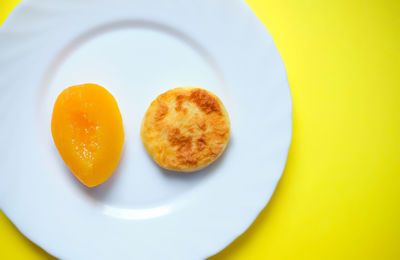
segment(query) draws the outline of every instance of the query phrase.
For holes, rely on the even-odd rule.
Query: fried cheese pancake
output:
[[[170,90],[158,96],[150,105],[143,119],[141,129],[141,138],[145,148],[154,161],[161,167],[171,170],[188,172],[202,169],[218,158],[223,152],[230,138],[230,123],[228,114],[223,104],[218,97],[209,91],[195,87],[178,87]]]

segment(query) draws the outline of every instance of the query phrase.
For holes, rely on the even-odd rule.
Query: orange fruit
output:
[[[98,185],[102,183],[109,178],[117,166],[123,148],[124,136],[122,117],[115,99],[105,88],[95,84],[84,84],[70,87],[64,90],[58,97],[54,105],[51,124],[51,129],[54,142],[61,156],[65,163],[75,176],[86,186],[91,187]]]

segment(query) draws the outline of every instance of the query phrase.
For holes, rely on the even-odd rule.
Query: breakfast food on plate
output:
[[[141,137],[145,148],[154,161],[160,166],[170,170],[190,172],[202,169],[211,163],[222,154],[230,138],[230,123],[227,111],[219,98],[209,91],[200,88],[192,87],[178,87],[170,90],[160,95],[152,102],[143,119],[141,130]]]
[[[116,101],[112,95],[104,88],[95,84],[84,84],[67,88],[59,95],[54,105],[51,124],[51,129],[54,142],[62,158],[68,167],[77,178],[86,186],[92,187],[102,183],[110,176],[117,166],[123,148],[124,136],[122,118]]]

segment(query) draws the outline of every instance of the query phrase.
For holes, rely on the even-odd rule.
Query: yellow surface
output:
[[[270,31],[286,65],[293,98],[294,110],[293,140],[284,174],[270,203],[247,232],[212,260],[234,259],[400,259],[400,0],[374,1],[365,0],[355,1],[276,0],[272,1],[248,0],[249,5]],[[2,214],[0,220],[0,259],[46,259],[47,255],[22,236]],[[0,20],[4,19],[18,1],[14,0],[0,0]]]

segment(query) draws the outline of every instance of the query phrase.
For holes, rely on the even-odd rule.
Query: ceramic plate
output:
[[[116,0],[112,1],[88,0],[24,0],[11,14],[0,29],[0,207],[23,234],[54,256],[65,259],[196,259],[208,257],[220,251],[246,230],[270,199],[284,168],[291,137],[291,97],[284,65],[269,33],[247,5],[242,1],[207,0],[197,1]],[[224,103],[231,118],[231,140],[223,156],[210,166],[199,172],[181,174],[163,170],[156,165],[147,154],[141,142],[139,133],[141,120],[151,101],[159,94],[173,87],[190,85],[205,88],[215,93]],[[89,189],[78,182],[65,166],[53,143],[50,127],[52,108],[58,94],[66,87],[87,82],[97,83],[107,88],[117,100],[123,117],[125,136],[124,150],[119,166],[110,179],[98,187]]]

